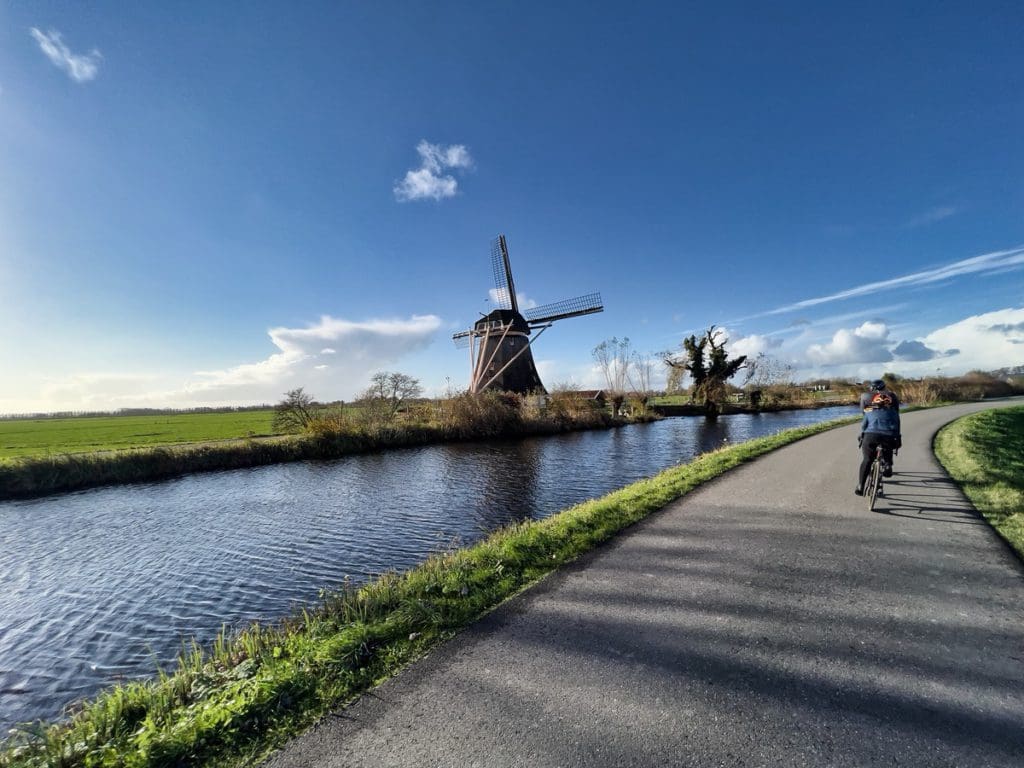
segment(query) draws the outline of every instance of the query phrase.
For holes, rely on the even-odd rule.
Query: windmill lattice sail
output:
[[[526,394],[545,391],[535,365],[531,350],[532,343],[557,320],[604,311],[600,293],[592,293],[536,307],[520,314],[505,236],[500,234],[491,244],[491,263],[495,286],[494,298],[497,308],[476,322],[473,327],[452,335],[456,346],[470,349],[471,374],[470,392],[477,393],[489,388]]]
[[[537,325],[571,317],[604,311],[600,293],[591,293],[578,297],[544,305],[527,310],[523,315],[531,325]]]
[[[495,285],[495,302],[498,308],[518,311],[517,300],[507,247],[504,235],[500,235],[492,242],[491,251],[491,262]]]

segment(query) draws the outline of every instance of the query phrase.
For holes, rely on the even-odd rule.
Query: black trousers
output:
[[[863,434],[862,451],[862,461],[860,466],[858,486],[863,487],[868,475],[875,454],[876,446],[881,445],[883,449],[882,459],[885,464],[892,465],[893,461],[893,451],[897,443],[897,437],[878,433],[867,432]]]

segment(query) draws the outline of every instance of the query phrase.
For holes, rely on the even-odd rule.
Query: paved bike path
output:
[[[809,438],[758,459],[686,496],[494,612],[433,653],[297,739],[268,761],[269,768],[297,766],[609,766],[1021,766],[1024,762],[1024,566],[977,515],[934,459],[930,442],[937,427],[959,415],[1005,403],[992,402],[904,414],[904,447],[874,513],[853,493],[859,456],[854,425]]]

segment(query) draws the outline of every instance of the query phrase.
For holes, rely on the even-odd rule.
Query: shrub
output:
[[[304,392],[302,387],[287,392],[284,399],[275,406],[275,413],[272,424],[273,429],[280,433],[292,433],[304,431],[316,415],[315,402],[312,396]]]
[[[346,416],[343,409],[319,412],[306,424],[305,429],[307,433],[317,437],[336,435],[351,430],[353,425]]]
[[[521,425],[523,400],[520,396],[512,393],[487,390],[477,394],[464,393],[450,399],[444,409],[444,417],[443,427],[455,436],[464,438],[474,436],[490,437],[516,430]]]

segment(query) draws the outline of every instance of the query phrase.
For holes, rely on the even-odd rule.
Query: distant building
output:
[[[604,390],[579,390],[576,394],[582,399],[594,401],[603,408],[606,404],[607,400],[606,394]]]

